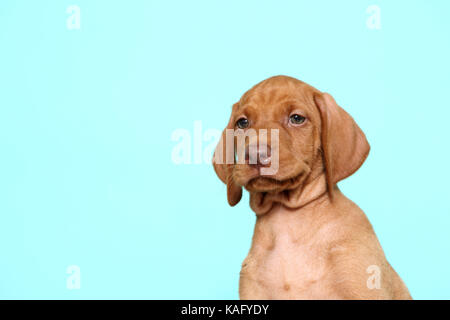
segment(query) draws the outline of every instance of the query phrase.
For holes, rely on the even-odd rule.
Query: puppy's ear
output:
[[[314,101],[317,106],[321,116],[322,125],[321,130],[321,138],[324,162],[328,189],[331,194],[335,184],[353,174],[363,164],[369,153],[370,147],[365,135],[355,122],[353,118],[336,103],[332,96],[326,93],[314,93]]]
[[[214,152],[213,161],[214,169],[217,175],[227,186],[227,199],[230,206],[235,206],[241,200],[242,196],[242,187],[236,184],[233,178],[232,174],[234,166],[235,161],[234,140],[234,134],[227,135],[227,129],[233,129],[232,116],[227,126],[223,132],[220,140]],[[234,110],[237,104],[233,105],[233,110]]]

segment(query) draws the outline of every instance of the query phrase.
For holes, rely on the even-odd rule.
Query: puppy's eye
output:
[[[236,126],[241,129],[244,129],[248,127],[249,123],[249,121],[245,118],[241,118],[236,122]]]
[[[298,125],[303,123],[306,119],[306,118],[298,114],[294,114],[290,116],[290,122],[293,124]]]

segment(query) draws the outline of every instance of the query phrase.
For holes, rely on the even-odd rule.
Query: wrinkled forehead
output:
[[[268,115],[274,112],[280,112],[289,111],[286,109],[300,109],[309,114],[313,114],[318,113],[314,103],[313,93],[318,90],[298,80],[293,81],[282,79],[285,81],[269,81],[272,79],[269,79],[258,84],[245,93],[237,104],[235,112],[240,113],[244,113],[248,111],[258,112],[262,112]]]

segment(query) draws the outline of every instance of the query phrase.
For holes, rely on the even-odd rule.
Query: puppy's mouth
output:
[[[289,163],[280,163],[279,169],[275,174],[267,175],[262,171],[262,167],[251,166],[244,164],[235,164],[233,168],[233,173],[232,177],[235,182],[250,192],[264,192],[277,193],[286,190],[290,190],[297,189],[302,184],[309,174],[311,170],[308,164],[303,161],[298,161],[294,162],[292,161]]]
[[[253,192],[277,192],[294,189],[298,187],[303,181],[304,176],[304,170],[291,178],[279,179],[275,177],[265,176],[259,176],[251,178],[244,186],[248,191]]]

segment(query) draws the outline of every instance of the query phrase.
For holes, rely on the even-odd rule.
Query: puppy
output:
[[[257,216],[250,252],[243,263],[240,274],[239,293],[241,299],[411,299],[408,289],[388,262],[370,223],[361,209],[342,194],[336,184],[354,173],[363,163],[368,155],[370,147],[364,134],[350,115],[341,108],[329,94],[323,93],[303,82],[287,76],[277,76],[262,81],[245,93],[233,107],[229,122],[215,151],[213,162],[216,174],[227,186],[228,203],[233,206],[240,202],[243,187],[250,193],[250,206]],[[244,137],[239,145],[239,134]]]

